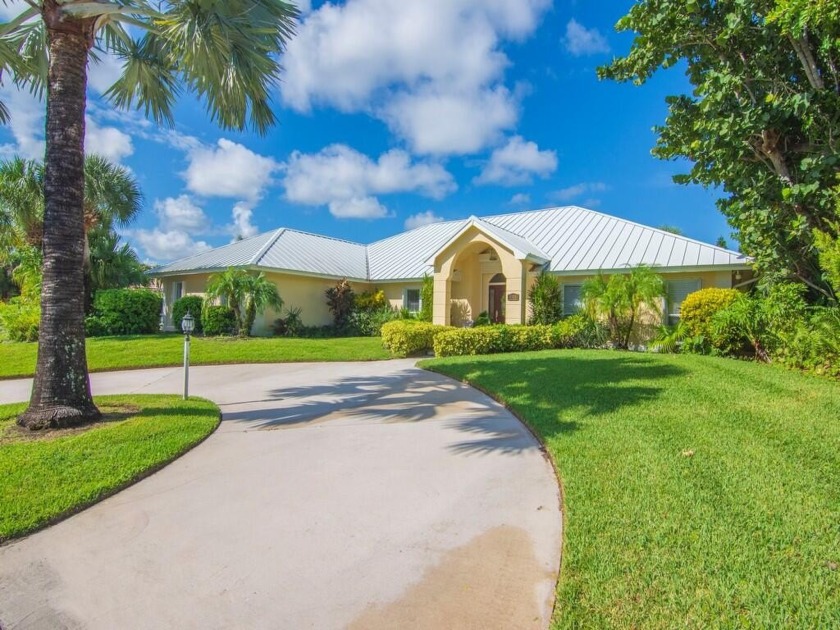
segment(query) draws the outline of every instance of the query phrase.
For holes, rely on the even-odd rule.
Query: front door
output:
[[[505,300],[504,300],[506,285],[489,285],[489,297],[488,301],[489,307],[489,315],[491,322],[495,324],[500,323],[504,323],[505,319]]]

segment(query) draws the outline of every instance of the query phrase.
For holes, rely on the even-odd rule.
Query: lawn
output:
[[[192,365],[325,361],[359,361],[387,359],[390,355],[383,349],[380,337],[327,338],[322,339],[265,338],[192,337],[191,360]],[[155,335],[93,338],[87,339],[87,353],[89,369],[95,371],[181,365],[183,361],[183,336],[176,334],[159,334]],[[0,343],[0,378],[33,376],[36,363],[37,343]]]
[[[25,404],[0,405],[0,542],[29,533],[97,501],[157,469],[185,452],[209,435],[219,423],[219,408],[211,402],[195,398],[185,401],[176,396],[144,395],[99,397],[96,401],[107,420],[87,428],[51,432],[46,434],[32,434],[17,427],[14,421],[16,414],[25,409]]]
[[[432,360],[422,365],[481,387],[508,405],[535,431],[552,455],[563,487],[564,527],[563,557],[553,626],[557,628],[589,627],[690,628],[723,627],[840,627],[840,383],[747,362],[706,357],[623,353],[604,351],[551,351],[536,353]]]

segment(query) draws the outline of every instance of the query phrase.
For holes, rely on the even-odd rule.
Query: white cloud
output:
[[[513,195],[508,203],[513,206],[523,206],[531,203],[531,198],[529,194],[523,193],[518,193]]]
[[[10,116],[9,128],[15,141],[15,144],[7,144],[0,147],[0,152],[5,157],[16,155],[28,159],[43,161],[45,156],[44,127],[45,110],[44,103],[26,90],[20,90],[15,86],[8,83],[0,87],[0,98],[8,108]]]
[[[409,216],[404,223],[405,230],[410,230],[427,225],[440,222],[444,220],[442,217],[435,215],[433,211],[429,210],[424,212],[419,213]]]
[[[189,165],[183,174],[190,191],[203,196],[229,197],[254,201],[262,196],[266,187],[272,183],[272,175],[280,165],[272,158],[259,155],[241,144],[222,138],[215,147],[186,143],[182,145],[188,152]]]
[[[374,218],[388,216],[387,209],[373,196],[403,192],[415,192],[438,200],[457,188],[453,178],[440,164],[425,162],[412,162],[410,155],[403,150],[391,150],[381,155],[377,161],[345,145],[336,144],[325,148],[317,154],[305,154],[295,151],[286,165],[284,182],[287,200],[306,205],[328,205],[333,216],[345,218]]]
[[[368,196],[366,197],[355,197],[347,199],[339,199],[330,201],[328,205],[330,213],[337,218],[368,219],[385,218],[391,216],[386,207],[381,204],[375,197]]]
[[[583,56],[609,52],[610,48],[606,38],[595,28],[588,29],[572,18],[567,24],[565,36],[562,40],[567,51],[574,56]]]
[[[583,182],[558,190],[548,193],[548,197],[554,201],[563,202],[567,202],[587,194],[607,191],[609,187],[604,182]],[[587,199],[587,203],[591,205],[592,199]]]
[[[209,219],[202,209],[194,203],[188,195],[181,195],[177,198],[170,197],[163,200],[155,200],[154,208],[158,218],[160,228],[166,232],[177,230],[205,234],[210,232],[211,224]]]
[[[550,150],[540,150],[536,143],[524,140],[521,136],[513,136],[507,144],[493,151],[488,162],[480,174],[474,181],[478,184],[497,184],[510,186],[529,183],[534,176],[546,177],[557,169],[557,157],[555,152]]]
[[[131,155],[134,149],[131,136],[114,127],[100,127],[92,118],[87,117],[86,124],[85,149],[87,153],[93,153],[98,154],[115,163],[120,163],[122,159]]]
[[[235,204],[232,210],[232,224],[228,226],[228,230],[235,239],[242,238],[248,238],[258,234],[258,228],[252,224],[253,210],[249,203],[242,201]]]
[[[414,152],[427,154],[466,154],[475,153],[497,140],[503,130],[514,127],[518,119],[518,107],[516,100],[506,88],[497,85],[497,88],[454,91],[424,89],[397,95],[383,108],[382,115],[391,130],[407,140]]]
[[[151,230],[135,230],[127,231],[126,235],[141,246],[149,259],[160,262],[165,262],[182,258],[211,249],[210,245],[204,241],[196,241],[186,232],[179,230],[163,230],[159,228]]]
[[[504,71],[511,63],[500,47],[504,40],[522,40],[533,32],[551,0],[427,0],[418,3],[399,0],[353,0],[341,5],[327,2],[304,18],[284,57],[285,74],[281,89],[285,104],[301,112],[318,105],[332,106],[348,112],[366,112],[380,118],[410,143],[415,151],[426,153],[473,153],[493,142],[501,131],[513,127],[518,117],[516,98],[504,85]]]
[[[98,59],[95,62],[92,58],[88,67],[88,85],[101,94],[105,92],[113,85],[123,72],[124,62],[113,54],[107,53],[97,52]]]

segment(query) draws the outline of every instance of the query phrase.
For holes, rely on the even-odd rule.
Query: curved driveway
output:
[[[561,525],[558,491],[552,468],[527,430],[505,409],[474,389],[414,367],[413,360],[365,363],[254,365],[191,368],[191,393],[215,400],[224,412],[222,425],[206,442],[161,471],[89,509],[39,533],[0,548],[0,625],[4,628],[484,628],[536,628],[548,626],[560,557]],[[178,393],[182,371],[168,368],[92,375],[94,393]],[[27,398],[28,381],[0,381],[0,403]]]

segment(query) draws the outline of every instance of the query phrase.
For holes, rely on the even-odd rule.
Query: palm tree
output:
[[[262,312],[267,308],[272,308],[278,312],[282,309],[284,303],[279,293],[276,285],[268,280],[262,272],[255,276],[248,276],[245,297],[246,306],[244,326],[240,329],[240,333],[249,337],[257,314]]]
[[[265,277],[264,272],[254,276],[243,269],[229,268],[223,272],[211,276],[208,280],[206,293],[209,298],[220,298],[233,310],[237,325],[237,331],[240,336],[249,336],[257,314],[270,307],[278,311],[282,308],[283,303],[276,286]]]
[[[205,101],[211,118],[225,128],[266,130],[276,121],[268,99],[281,70],[277,56],[293,33],[297,9],[283,0],[98,0],[27,0],[27,8],[16,18],[0,27],[0,71],[19,85],[46,95],[46,148],[44,182],[44,270],[38,358],[30,405],[17,421],[28,428],[71,425],[100,417],[91,397],[84,342],[84,147],[87,74],[88,61],[97,53],[114,53],[124,62],[122,74],[105,95],[116,108],[139,108],[158,123],[173,123],[173,105],[182,86]],[[0,110],[0,120],[8,113]]]
[[[608,277],[601,274],[583,283],[581,293],[585,307],[592,317],[605,320],[613,343],[617,348],[628,349],[631,335],[644,305],[653,306],[657,299],[665,296],[665,283],[649,266],[639,265],[626,274],[614,274]]]
[[[87,298],[92,299],[96,292],[103,289],[120,288],[135,285],[148,285],[149,279],[146,273],[146,267],[138,258],[137,254],[128,243],[121,242],[121,238],[115,231],[99,229],[89,234],[90,254],[88,261],[88,276],[90,284]]]

